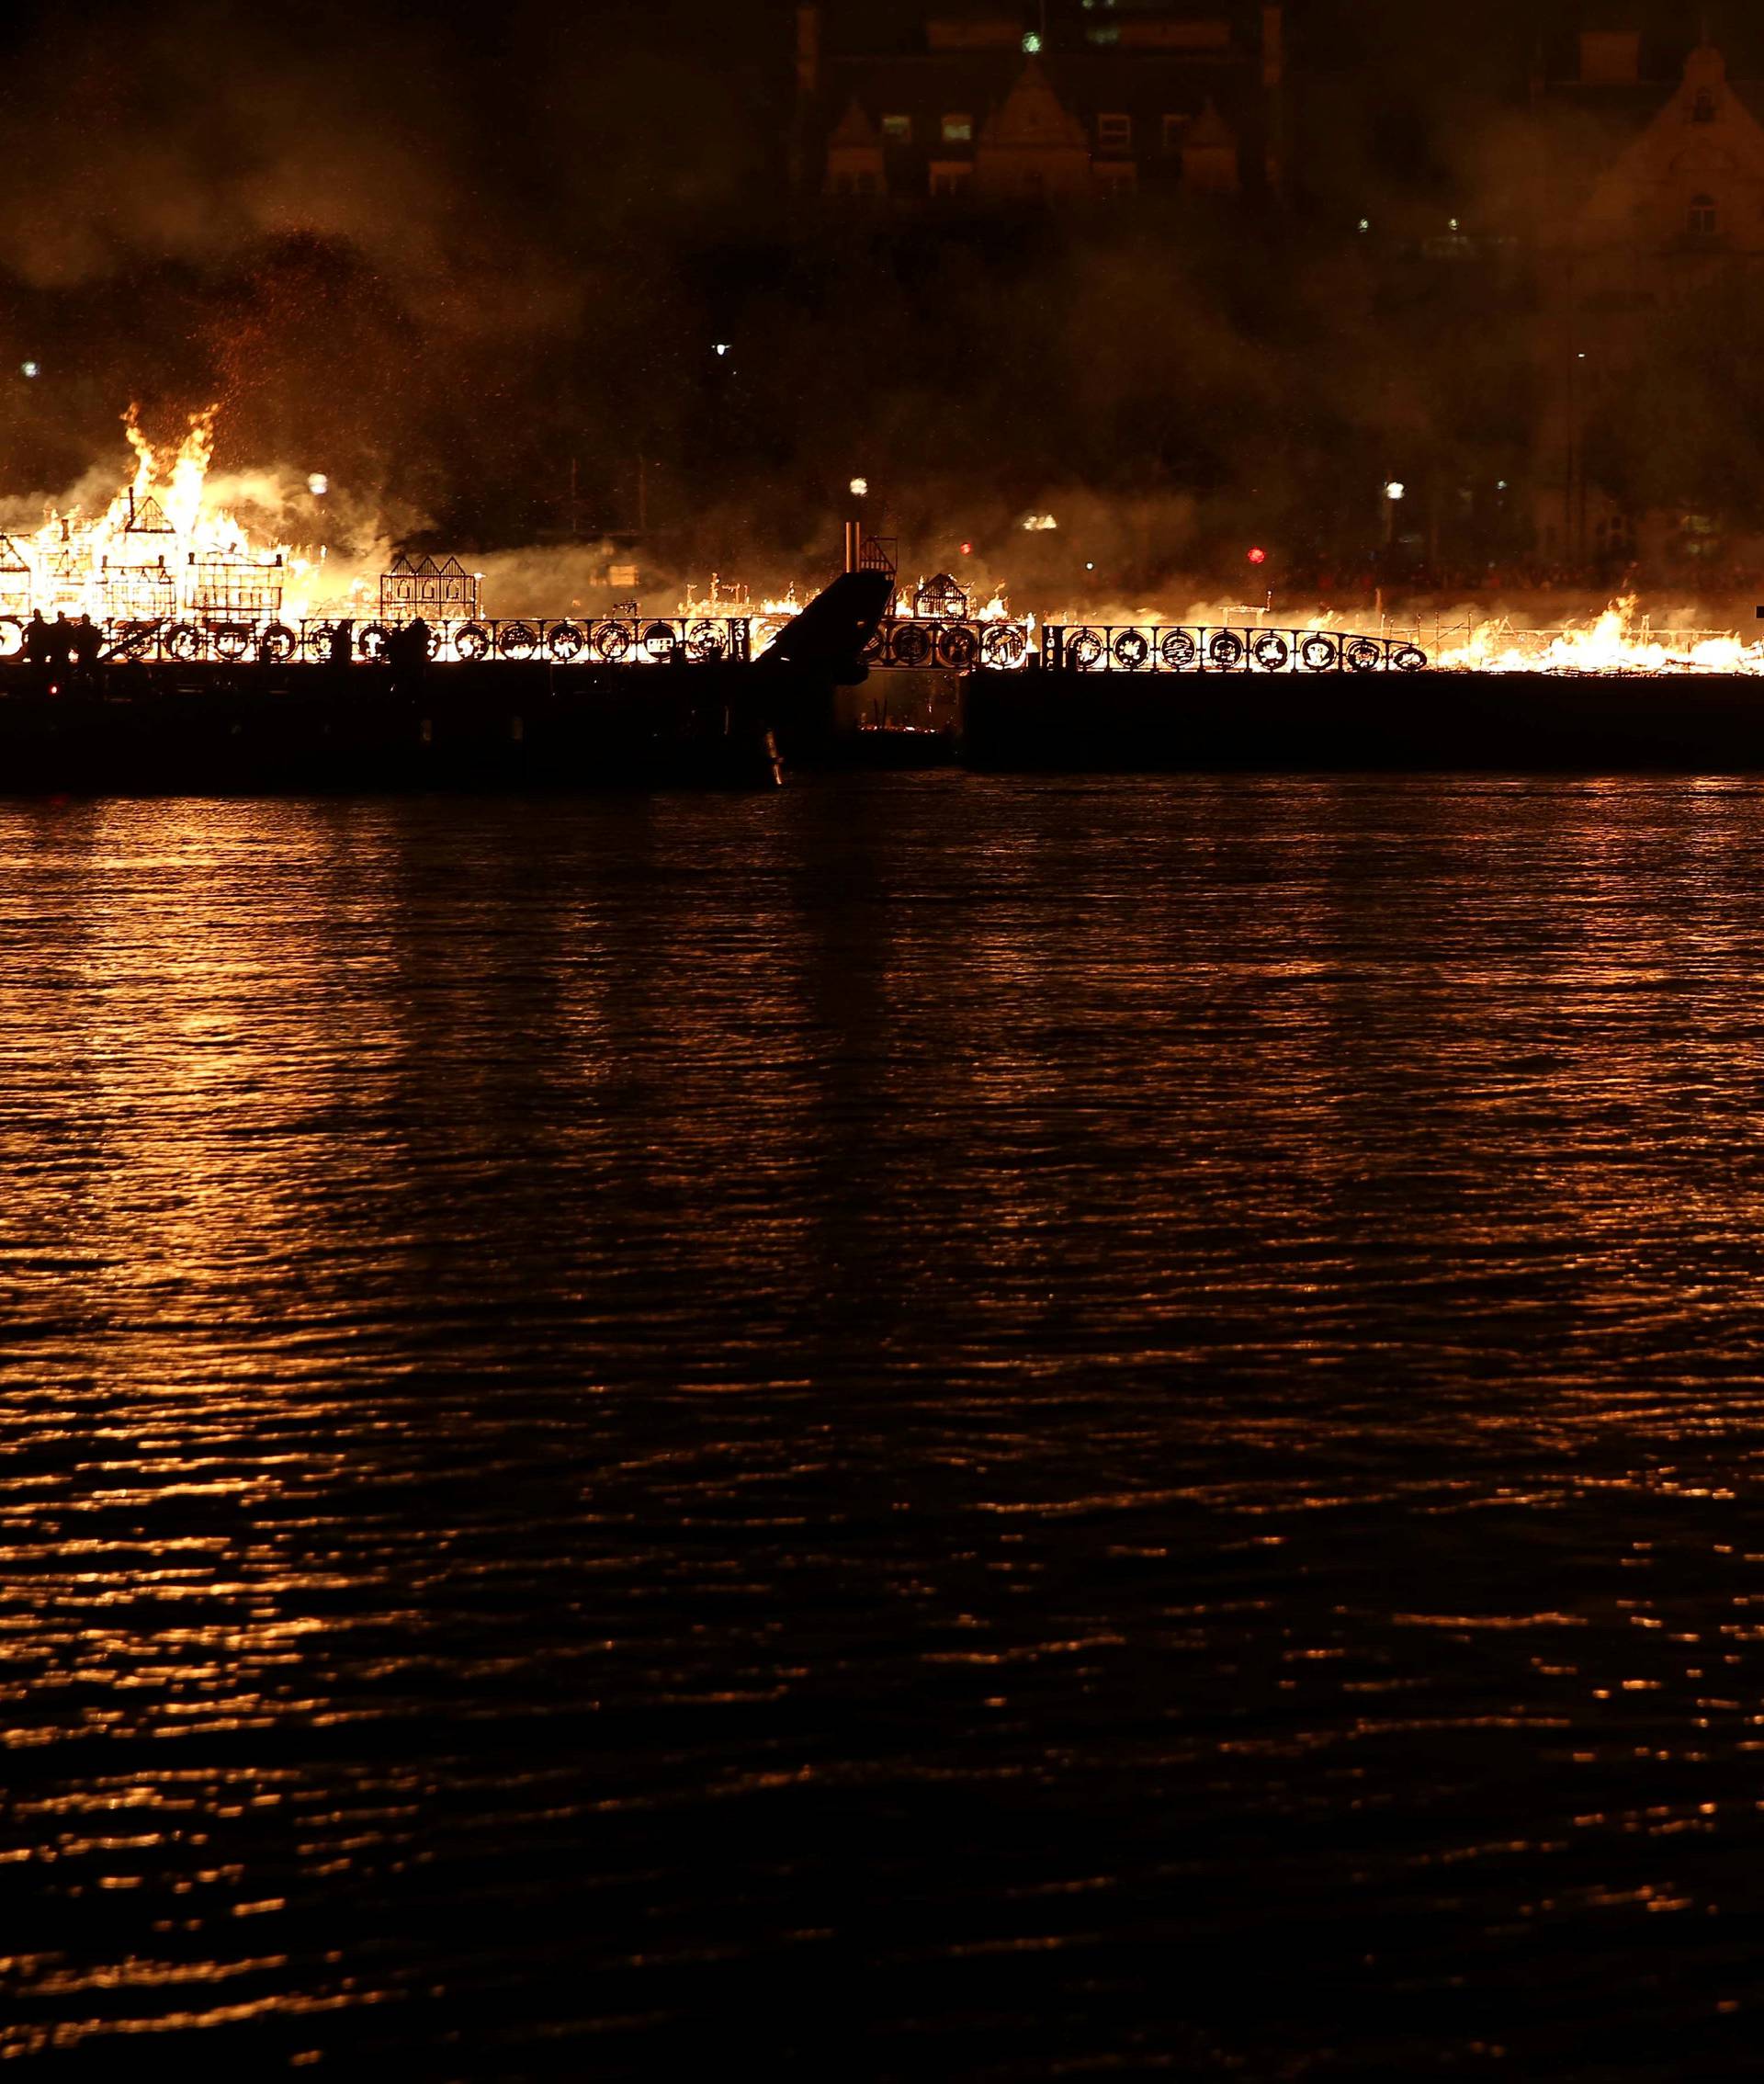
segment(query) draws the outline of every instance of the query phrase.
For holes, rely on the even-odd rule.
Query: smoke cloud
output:
[[[116,418],[135,399],[151,431],[218,401],[216,475],[277,540],[324,539],[344,570],[400,543],[457,550],[487,572],[490,605],[514,614],[595,606],[628,589],[661,606],[718,572],[765,594],[825,575],[861,476],[865,520],[899,544],[903,577],[948,569],[978,595],[1003,582],[1019,606],[1368,598],[1406,560],[1432,569],[1434,599],[1487,598],[1527,553],[1541,403],[1522,272],[1511,257],[1545,147],[1527,102],[1538,10],[1509,0],[1421,15],[1395,0],[1291,6],[1290,198],[1282,209],[1149,196],[1129,210],[978,219],[834,215],[788,190],[791,8],[669,0],[570,10],[526,0],[497,9],[435,0],[420,11],[317,0],[294,21],[209,0],[21,9],[6,28],[7,207],[0,210],[0,487],[11,522],[107,498],[128,473]],[[1731,410],[1693,315],[1659,345],[1676,419],[1599,420],[1600,468],[1640,496],[1701,501],[1730,534],[1752,524],[1764,430],[1726,440]],[[1449,218],[1465,226],[1461,266],[1428,255]],[[1388,476],[1415,488],[1396,528],[1381,498]],[[1657,466],[1668,441],[1687,464],[1669,486]]]

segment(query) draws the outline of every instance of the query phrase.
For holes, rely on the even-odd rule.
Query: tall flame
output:
[[[303,581],[311,567],[285,543],[254,541],[246,527],[208,493],[217,406],[191,414],[175,447],[155,446],[141,427],[137,405],[130,403],[121,422],[134,461],[133,474],[99,515],[51,509],[35,533],[13,538],[28,569],[0,575],[0,606],[16,615],[32,605],[47,613],[89,614],[96,620],[169,619],[182,616],[256,623],[306,613]]]

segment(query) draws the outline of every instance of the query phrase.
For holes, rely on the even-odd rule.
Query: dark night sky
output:
[[[787,0],[601,0],[597,6],[429,0],[420,10],[376,0],[316,0],[298,14],[197,0],[158,6],[24,3],[7,10],[0,38],[9,85],[0,128],[13,180],[0,215],[0,258],[34,282],[74,282],[141,258],[219,259],[259,233],[301,230],[352,239],[393,267],[420,268],[439,256],[504,263],[516,252],[565,254],[652,232],[658,219],[753,198],[777,168],[794,8]],[[1363,144],[1383,179],[1425,185],[1455,164],[1480,107],[1521,97],[1531,57],[1542,46],[1562,61],[1577,20],[1636,20],[1666,62],[1706,15],[1740,69],[1764,73],[1764,25],[1752,0],[1578,6],[1561,0],[1471,0],[1419,7],[1411,0],[1290,0],[1288,34],[1297,91],[1317,97],[1343,130],[1318,156],[1353,158]],[[888,7],[829,9],[881,34]]]
[[[419,10],[369,0],[316,0],[298,15],[202,0],[154,7],[34,3],[9,9],[0,37],[10,87],[0,120],[8,168],[32,170],[0,208],[0,257],[34,281],[74,281],[144,256],[213,260],[263,232],[309,231],[356,240],[390,265],[420,267],[439,255],[507,261],[512,251],[566,252],[652,232],[656,220],[753,196],[776,168],[794,8],[785,0],[604,0],[595,6],[430,0]],[[1579,11],[1563,0],[1473,0],[1419,8],[1409,0],[1294,0],[1287,12],[1295,79],[1359,121],[1390,178],[1421,177],[1453,158],[1453,137],[1474,122],[1474,102],[1517,96],[1539,39],[1558,45]],[[1692,31],[1703,11],[1736,46],[1764,43],[1752,5],[1675,6],[1662,0],[1639,10],[1664,45]],[[845,12],[869,25],[875,6]]]

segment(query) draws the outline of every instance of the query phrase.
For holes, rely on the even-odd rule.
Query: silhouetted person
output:
[[[73,659],[79,674],[84,678],[91,675],[97,663],[102,646],[102,632],[87,614],[83,613],[70,633]]]
[[[333,624],[328,641],[328,663],[334,669],[345,669],[350,665],[353,648],[353,621],[348,618],[343,618]]]
[[[424,619],[419,617],[410,623],[390,633],[388,640],[388,657],[394,670],[395,680],[401,690],[418,687],[425,676],[428,661],[431,629]]]
[[[57,614],[51,631],[51,663],[52,670],[59,674],[65,674],[71,672],[74,653],[74,626],[62,610]]]
[[[24,651],[28,663],[46,674],[51,663],[53,640],[51,629],[39,609],[33,609],[25,629],[24,637]]]

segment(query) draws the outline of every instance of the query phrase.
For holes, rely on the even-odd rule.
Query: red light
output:
[[[965,540],[959,546],[961,554],[965,556],[973,554],[973,542]]]
[[[1264,549],[1258,547],[1251,547],[1247,553],[1249,561],[1256,565],[1260,565],[1266,561],[1267,553]]]

